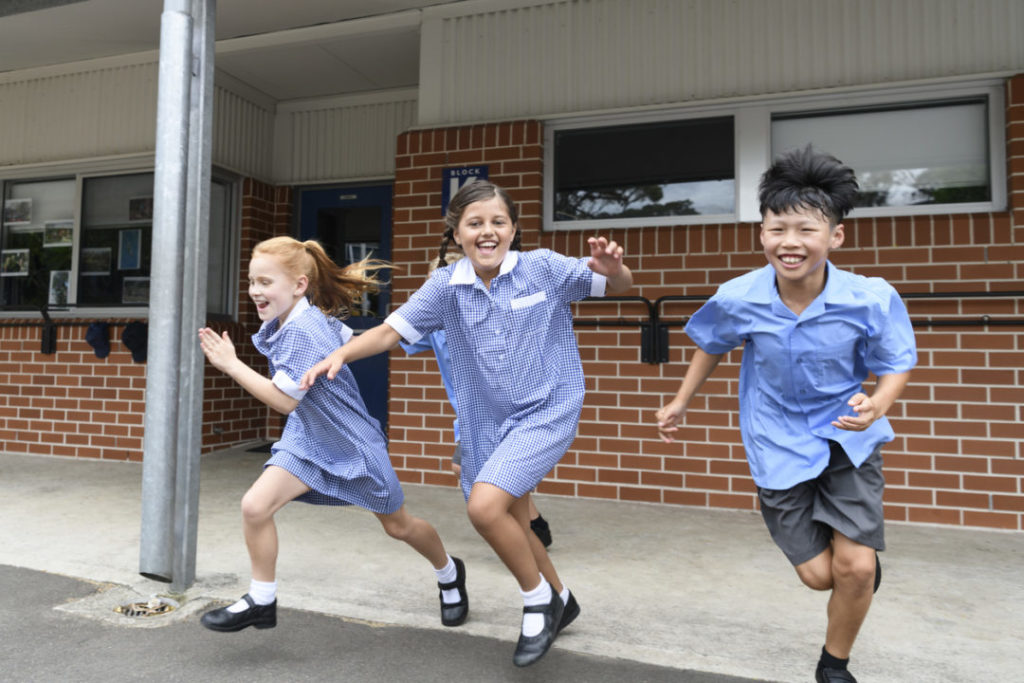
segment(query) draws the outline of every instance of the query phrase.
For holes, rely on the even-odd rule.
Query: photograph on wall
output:
[[[119,231],[119,252],[118,270],[134,270],[140,268],[141,258],[141,229],[131,229]]]
[[[9,225],[27,225],[32,223],[32,198],[22,198],[20,199],[9,199],[5,201],[3,219],[4,224]]]
[[[149,300],[149,277],[123,277],[122,294],[122,303],[128,304],[132,303],[147,304]]]
[[[135,197],[129,199],[129,221],[147,221],[152,220],[153,212],[153,196],[146,196],[144,197]]]
[[[27,276],[29,272],[29,249],[10,249],[0,251],[0,276],[7,277],[12,277]]]
[[[50,272],[48,304],[52,306],[66,306],[68,302],[70,275],[70,270],[59,270]]]
[[[46,222],[44,227],[43,244],[43,248],[58,247],[68,247],[72,246],[73,236],[73,221],[69,220]]]
[[[111,249],[108,247],[100,247],[98,248],[83,248],[81,251],[80,274],[84,276],[109,275],[111,272]]]

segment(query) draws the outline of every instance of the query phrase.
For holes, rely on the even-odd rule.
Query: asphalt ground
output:
[[[459,633],[457,629],[443,631],[362,622],[309,611],[281,608],[276,629],[248,629],[235,633],[213,633],[200,626],[196,618],[174,619],[160,626],[114,624],[70,611],[75,603],[113,589],[109,586],[49,573],[0,565],[0,680],[21,683],[151,681],[243,681],[247,682],[352,681],[364,683],[484,681],[495,682],[621,683],[740,683],[751,679],[650,665],[630,660],[554,650],[532,667],[517,670],[511,663],[511,648],[507,641]],[[169,616],[136,617],[138,620],[162,620]]]

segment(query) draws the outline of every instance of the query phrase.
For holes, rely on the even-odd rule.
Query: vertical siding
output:
[[[0,82],[0,165],[11,165],[152,151],[154,146],[157,91],[157,66],[154,62],[18,81]]]
[[[212,146],[212,159],[214,164],[235,170],[241,174],[263,179],[272,177],[274,112],[235,93],[216,86],[214,93]]]
[[[5,82],[0,82],[0,165],[17,165],[138,153],[153,153],[155,144],[158,69],[156,62],[150,62]],[[213,162],[249,175],[265,178],[271,176],[273,112],[219,86],[214,93]]]
[[[403,91],[409,94],[398,98],[391,94],[379,96],[385,101],[373,101],[374,96],[362,96],[306,105],[291,105],[279,108],[278,135],[283,136],[275,163],[278,183],[290,184],[393,175],[397,135],[416,124],[416,100],[411,91]]]
[[[450,7],[424,11],[424,36],[437,36],[437,44],[423,42],[424,75],[419,119],[421,125],[503,119],[700,100],[1024,69],[1024,3],[1015,0],[707,0],[568,0],[468,14],[473,8]]]

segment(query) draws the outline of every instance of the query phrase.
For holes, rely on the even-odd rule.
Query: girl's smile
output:
[[[501,197],[497,195],[489,199],[468,204],[463,212],[453,236],[456,243],[472,263],[475,271],[486,286],[498,273],[517,231],[517,226],[512,222],[507,208]]]

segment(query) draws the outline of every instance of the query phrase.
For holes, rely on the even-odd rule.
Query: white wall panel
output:
[[[158,71],[156,62],[109,66],[92,70],[17,79],[13,73],[0,82],[0,166],[35,164],[154,152],[155,142]],[[213,162],[244,174],[264,178],[271,177],[273,121],[273,109],[265,103],[257,103],[221,87],[214,89]]]
[[[296,184],[391,176],[394,172],[397,135],[415,125],[417,102],[414,88],[396,91],[327,99],[302,103],[286,103],[278,107],[276,132],[277,146],[274,163],[277,184]]]
[[[419,125],[496,120],[786,92],[1024,70],[1024,3],[1020,0],[624,0],[568,0],[549,3],[481,0],[423,10]]]
[[[105,68],[98,70],[0,82],[0,165],[16,165],[153,151],[154,146],[157,91],[157,65],[152,63]]]

